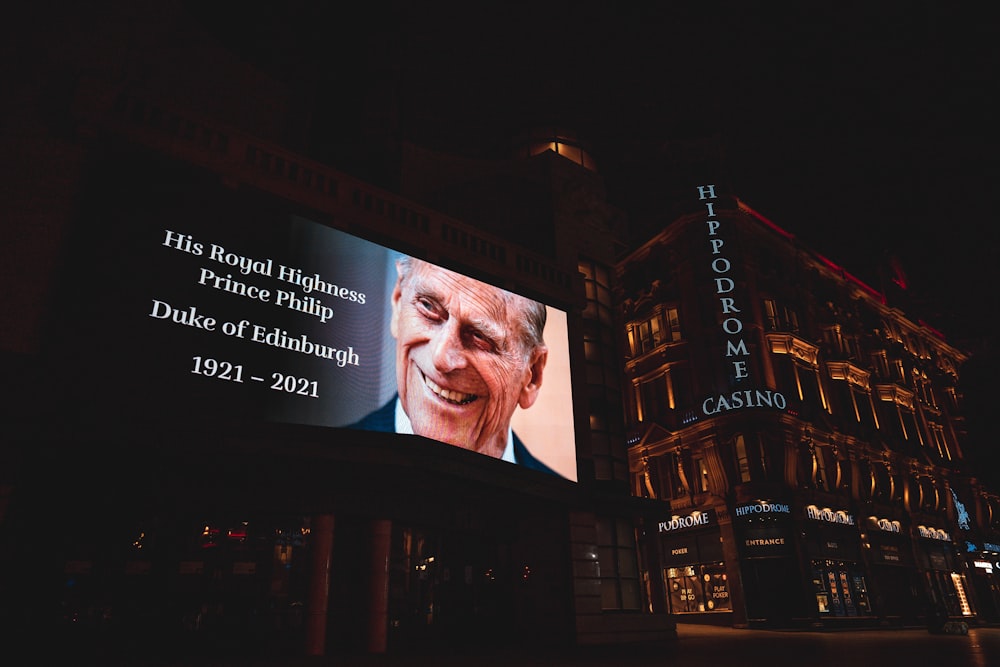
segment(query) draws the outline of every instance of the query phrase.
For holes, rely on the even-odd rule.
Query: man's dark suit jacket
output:
[[[385,405],[367,415],[359,421],[346,427],[348,428],[384,432],[390,433],[395,432],[395,406],[398,396],[393,396]],[[558,473],[533,456],[515,432],[513,436],[514,455],[517,464],[532,469],[559,476]]]

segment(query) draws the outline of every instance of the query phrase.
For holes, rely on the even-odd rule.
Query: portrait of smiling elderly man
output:
[[[415,434],[550,473],[558,474],[533,456],[511,428],[511,418],[516,408],[529,409],[537,400],[549,351],[543,338],[547,310],[543,304],[412,257],[403,257],[396,262],[397,278],[391,296],[391,334],[395,340],[397,393],[389,402],[351,427],[360,429]]]

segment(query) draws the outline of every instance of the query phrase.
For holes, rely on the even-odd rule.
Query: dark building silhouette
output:
[[[16,43],[26,57],[7,109],[5,179],[3,372],[11,381],[4,405],[2,550],[4,559],[3,608],[5,624],[64,649],[115,648],[143,653],[223,650],[330,654],[509,645],[558,647],[670,638],[675,624],[660,606],[654,610],[641,580],[637,533],[648,504],[630,493],[618,356],[620,328],[611,297],[614,257],[624,246],[623,214],[608,204],[591,156],[571,132],[543,130],[515,143],[508,159],[466,159],[407,142],[371,143],[372,181],[398,185],[392,191],[315,159],[316,119],[302,85],[274,74],[210,35],[184,4],[100,12],[81,8],[55,23],[40,15]],[[355,430],[324,415],[332,389],[344,404],[372,390],[390,358],[376,343],[388,326],[373,306],[364,317],[349,315],[353,306],[377,303],[392,285],[382,277],[358,294],[378,267],[354,251],[335,254],[337,265],[299,270],[329,246],[328,237],[375,256],[397,250],[545,303],[564,317],[563,368],[546,370],[555,419],[547,438],[570,444],[554,476],[417,437]],[[360,145],[330,155],[366,173]],[[353,384],[338,389],[339,376],[360,367]],[[332,286],[328,269],[355,282]],[[527,442],[536,454],[548,442]]]

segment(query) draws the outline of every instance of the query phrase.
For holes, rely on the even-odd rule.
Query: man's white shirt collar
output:
[[[401,400],[397,397],[395,404],[395,432],[399,434],[414,434],[411,422],[402,407]],[[504,453],[501,459],[512,463],[517,463],[514,453],[513,438],[512,429],[508,428],[507,441]]]

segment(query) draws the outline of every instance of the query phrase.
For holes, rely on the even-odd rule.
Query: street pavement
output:
[[[845,631],[779,631],[678,624],[678,640],[664,643],[606,647],[581,647],[563,652],[542,652],[527,650],[512,643],[502,650],[484,651],[468,650],[444,653],[366,655],[330,655],[321,657],[233,654],[191,657],[164,657],[171,651],[152,646],[140,648],[130,655],[87,655],[65,656],[58,664],[97,665],[104,667],[619,667],[703,667],[882,667],[940,665],[951,667],[1000,667],[1000,628],[971,628],[966,636],[930,634],[924,629],[873,629]],[[34,656],[4,657],[3,664],[9,667],[40,664],[56,664],[47,659],[44,650]]]
[[[931,634],[924,629],[866,630],[835,632],[753,630],[683,624],[679,624],[677,642],[619,648],[604,647],[576,649],[566,654],[523,654],[513,647],[508,654],[478,655],[428,656],[422,659],[411,656],[387,656],[381,660],[329,663],[354,667],[524,667],[670,667],[877,667],[944,665],[951,667],[1000,667],[1000,628],[974,628],[965,636]]]

